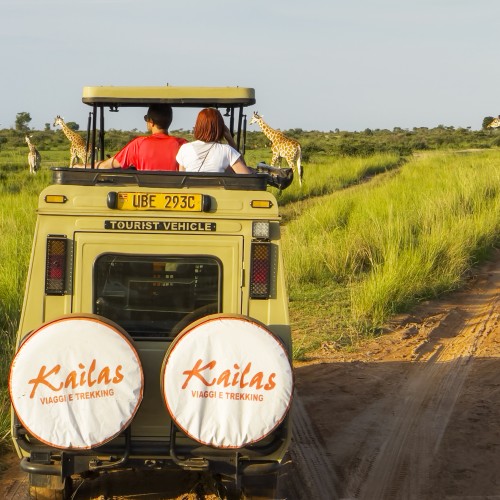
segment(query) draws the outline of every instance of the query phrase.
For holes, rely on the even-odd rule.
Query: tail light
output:
[[[251,267],[250,290],[250,297],[257,299],[267,299],[270,295],[271,261],[271,246],[270,242],[252,242],[251,247]]]
[[[48,236],[47,241],[46,268],[45,281],[45,293],[48,295],[63,295],[66,290],[66,261],[68,244],[67,242],[67,238],[63,236]]]

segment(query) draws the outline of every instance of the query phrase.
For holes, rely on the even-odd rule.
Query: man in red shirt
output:
[[[147,128],[151,135],[147,136],[138,137],[129,142],[125,147],[112,157],[96,163],[96,168],[101,169],[134,167],[138,170],[164,170],[177,171],[179,166],[176,160],[177,152],[181,145],[187,142],[185,139],[168,135],[168,129],[172,121],[172,109],[170,105],[164,104],[155,104],[149,107],[148,112],[144,118],[147,124]]]

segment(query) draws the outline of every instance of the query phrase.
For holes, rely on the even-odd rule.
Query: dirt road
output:
[[[298,393],[314,425],[336,475],[336,497],[354,499],[467,499],[500,498],[500,323],[500,252],[496,252],[494,260],[482,268],[467,289],[437,302],[422,305],[410,316],[397,318],[392,325],[393,332],[367,344],[359,351],[349,355],[325,350],[325,356],[314,364],[298,366],[296,370]]]
[[[397,318],[388,327],[388,333],[369,342],[353,353],[338,352],[325,345],[322,353],[312,362],[296,364],[297,397],[294,411],[294,442],[290,452],[291,459],[281,480],[281,496],[290,499],[357,499],[362,500],[419,499],[500,499],[500,389],[500,250],[491,262],[482,268],[464,291],[435,302],[423,304],[410,315]],[[0,498],[25,498],[26,481],[15,465],[0,475]],[[115,495],[111,498],[174,498],[144,491],[140,493]],[[3,456],[5,467],[13,457]],[[74,499],[100,496],[82,496],[81,492]]]

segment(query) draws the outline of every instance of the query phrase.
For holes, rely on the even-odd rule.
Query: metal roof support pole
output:
[[[104,138],[105,134],[104,130],[104,107],[100,105],[100,121],[99,140],[100,160],[104,160]]]
[[[90,142],[90,138],[91,120],[92,112],[89,112],[87,127],[86,148],[85,154],[86,152],[86,156],[84,160],[84,167],[87,168],[87,163],[89,158]]]
[[[238,126],[238,131],[237,140],[238,150],[240,149],[241,139],[241,131],[243,115],[243,106],[241,106],[239,107]],[[244,153],[244,151],[241,152]]]
[[[96,133],[96,119],[97,105],[95,104],[93,105],[92,124],[92,137],[91,158],[91,168],[95,168],[95,155]]]

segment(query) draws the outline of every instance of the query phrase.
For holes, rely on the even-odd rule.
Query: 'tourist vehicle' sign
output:
[[[109,230],[128,231],[149,231],[194,232],[198,231],[203,232],[212,231],[216,231],[216,222],[194,221],[172,221],[150,220],[104,220],[104,228]]]
[[[281,342],[261,323],[242,316],[217,314],[208,316],[189,326],[174,342],[166,356],[162,370],[162,390],[167,407],[174,421],[188,435],[200,443],[222,448],[237,448],[262,439],[275,429],[284,419],[289,409],[293,391],[293,372],[288,356]]]
[[[95,447],[109,441],[123,430],[134,416],[141,402],[143,393],[143,374],[138,355],[127,334],[115,324],[96,315],[68,315],[45,324],[30,334],[20,347],[12,362],[9,380],[10,397],[15,411],[23,426],[40,441],[55,447],[66,449],[83,449]]]

